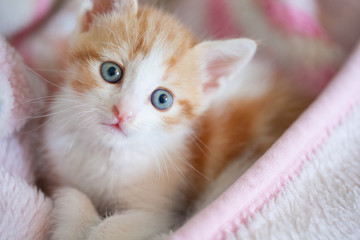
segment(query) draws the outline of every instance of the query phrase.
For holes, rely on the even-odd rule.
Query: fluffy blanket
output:
[[[0,150],[0,239],[43,239],[48,219],[48,215],[51,209],[51,203],[49,199],[46,199],[42,193],[38,191],[34,185],[34,172],[32,163],[35,161],[36,151],[36,133],[26,133],[24,125],[29,122],[30,117],[39,112],[42,104],[33,104],[34,100],[42,98],[46,93],[46,85],[25,68],[20,57],[4,38],[0,38]]]
[[[293,1],[289,0],[190,0],[174,1],[164,0],[165,4],[175,4],[176,14],[198,34],[218,38],[246,35],[258,39],[261,47],[258,57],[272,62],[275,67],[285,72],[294,83],[311,95],[320,95],[314,103],[288,130],[263,157],[232,185],[228,190],[201,212],[191,219],[170,238],[174,239],[307,239],[311,238],[330,239],[358,239],[360,235],[360,151],[359,147],[360,141],[360,47],[354,52],[353,46],[360,34],[358,24],[360,13],[360,4],[355,0],[338,1],[326,0]],[[42,111],[48,81],[53,79],[60,58],[64,40],[73,27],[76,18],[77,0],[58,6],[58,12],[50,12],[56,1],[48,1],[44,10],[34,11],[41,1],[29,1],[33,6],[22,19],[16,19],[22,24],[12,25],[14,16],[23,16],[18,14],[0,14],[7,17],[6,29],[0,24],[0,33],[9,39],[0,38],[0,239],[45,239],[52,203],[34,185],[34,164],[38,153],[37,136],[40,125],[32,118]],[[352,56],[336,75],[335,74],[350,53]],[[6,3],[1,9],[17,9]],[[41,20],[44,24],[40,27],[35,27]],[[34,68],[38,73],[25,66]],[[331,83],[322,91],[331,79]]]

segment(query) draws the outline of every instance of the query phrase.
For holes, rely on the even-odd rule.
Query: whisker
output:
[[[191,168],[202,177],[207,180],[210,181],[211,181],[211,179],[202,173],[197,169],[182,156],[181,153],[180,153],[177,151],[175,151],[175,153],[181,160],[185,162],[185,164]]]
[[[161,157],[162,162],[165,167],[167,177],[169,180],[170,175],[169,177],[169,171],[168,167],[167,162],[164,155],[162,153],[164,150],[164,148],[163,150],[161,146],[161,153],[158,155],[162,156]]]
[[[206,156],[207,154],[204,150],[199,144],[200,144],[204,147],[205,147],[208,152],[212,152],[212,151],[198,136],[192,133],[191,133],[190,137],[194,140],[195,143]]]
[[[179,172],[177,173],[181,175],[178,176],[182,176],[182,180],[186,182],[186,178],[182,171],[181,170],[171,158],[168,154],[165,148],[161,147],[162,148],[164,153],[167,157],[167,158],[172,166],[175,168],[176,172]]]
[[[50,110],[46,110],[34,116],[28,117],[21,119],[17,119],[17,121],[21,121],[31,119],[35,119],[47,117],[52,116],[68,111],[73,110],[71,109],[82,107],[86,105],[77,105],[67,108],[60,108],[63,110],[59,111],[46,114],[41,114],[47,112],[51,111]]]
[[[70,145],[69,148],[68,153],[70,153],[74,144],[75,141],[80,131],[81,130],[85,128],[86,128],[86,127],[91,121],[92,120],[94,119],[94,116],[93,116],[89,118],[84,120],[80,123],[80,125],[79,129],[77,130],[74,136],[73,140]],[[84,125],[85,126],[81,126],[83,123]]]
[[[68,111],[60,111],[62,112],[55,115],[54,115],[49,118],[43,123],[39,126],[34,129],[27,131],[23,131],[20,133],[24,134],[31,133],[36,131],[43,127],[51,121],[55,119],[61,115],[64,114],[66,114],[72,111],[66,112]],[[63,126],[63,127],[58,129],[57,132],[61,130],[64,126],[67,123],[71,122],[71,120],[74,120],[70,117],[68,117]],[[81,114],[87,113],[87,111],[81,111],[83,112],[78,112],[74,115],[70,115],[73,117],[78,115]],[[58,120],[64,122],[64,119],[63,119]],[[67,110],[73,110],[71,109],[64,109]],[[69,120],[70,118],[70,121]]]
[[[40,79],[48,83],[53,86],[63,90],[63,91],[71,93],[75,95],[82,96],[84,96],[85,97],[86,95],[82,93],[80,93],[69,88],[66,88],[56,84],[48,80],[39,74],[37,73],[29,67],[24,64],[22,65],[31,73]],[[95,95],[94,95],[95,97],[97,96]]]
[[[90,110],[86,110],[88,111],[82,111],[77,113],[71,116],[73,117],[69,118],[71,117],[67,118],[71,120],[69,121],[69,120],[64,123],[62,127],[57,130],[56,134],[61,131],[64,127],[70,123],[71,123],[71,121],[75,121],[79,118],[85,116],[87,114],[93,112]]]
[[[53,86],[54,86],[65,91],[66,91],[75,92],[69,89],[67,89],[56,84],[48,80],[39,74],[37,73],[29,67],[24,64],[24,67],[27,69],[33,74],[37,77],[52,85]]]
[[[155,160],[156,164],[156,174],[158,183],[160,181],[162,176],[161,177],[162,170],[161,172],[161,167],[159,161],[159,159],[157,153],[153,152],[155,151],[150,151],[154,160]]]
[[[36,68],[31,68],[35,71],[40,72],[52,72],[67,73],[74,73],[74,71],[59,69],[52,69]]]

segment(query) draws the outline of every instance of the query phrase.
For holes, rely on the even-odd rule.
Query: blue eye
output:
[[[120,82],[123,76],[123,71],[121,67],[113,62],[104,62],[101,66],[100,70],[102,78],[107,82],[110,83],[116,83]]]
[[[160,110],[165,110],[169,108],[172,105],[173,101],[173,97],[169,91],[162,89],[156,89],[152,94],[151,99],[152,105],[156,108]]]

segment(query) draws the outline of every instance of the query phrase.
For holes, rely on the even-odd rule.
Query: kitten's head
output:
[[[220,41],[211,41],[199,43],[189,30],[171,17],[154,9],[143,7],[139,7],[136,0],[94,0],[85,7],[80,17],[78,28],[72,37],[67,65],[69,74],[65,81],[66,94],[73,100],[75,114],[69,116],[78,127],[85,126],[86,131],[94,133],[103,141],[112,144],[118,144],[131,139],[162,136],[166,139],[166,135],[188,131],[193,121],[207,109],[213,96],[227,77],[244,66],[251,58],[255,51],[256,45],[253,40],[239,39]],[[71,108],[71,101],[66,101],[66,108]]]

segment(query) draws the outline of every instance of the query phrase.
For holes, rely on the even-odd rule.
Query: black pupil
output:
[[[110,77],[113,77],[117,75],[118,73],[117,69],[115,67],[111,67],[108,69],[108,73]]]
[[[160,94],[159,101],[162,105],[163,104],[167,102],[168,100],[168,98],[166,94],[162,94],[161,96]]]

